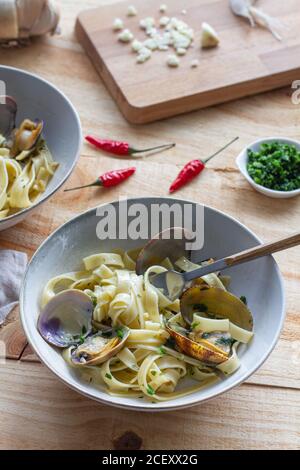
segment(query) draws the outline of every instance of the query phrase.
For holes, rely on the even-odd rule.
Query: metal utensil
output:
[[[274,242],[263,244],[243,251],[198,268],[194,270],[182,273],[173,270],[169,270],[159,274],[153,274],[150,278],[151,284],[162,291],[165,296],[172,300],[177,299],[182,293],[187,282],[204,275],[226,269],[226,268],[244,263],[273,253],[287,249],[300,244],[300,233],[296,233],[286,238],[281,239]],[[170,239],[169,244],[172,242]]]

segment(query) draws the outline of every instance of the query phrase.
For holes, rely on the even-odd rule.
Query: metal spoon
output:
[[[287,249],[300,244],[300,233],[296,233],[286,238],[278,240],[274,242],[263,244],[246,250],[211,263],[194,270],[182,273],[173,270],[169,270],[159,274],[153,274],[150,278],[150,282],[157,288],[161,290],[166,297],[173,301],[179,297],[182,293],[186,283],[196,278],[201,277],[207,274],[226,269],[226,268],[244,263],[273,253]],[[168,240],[169,250],[172,251],[170,245],[172,241]]]

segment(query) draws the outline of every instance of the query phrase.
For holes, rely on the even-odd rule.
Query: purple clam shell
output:
[[[65,348],[78,343],[90,333],[92,329],[91,321],[94,308],[93,304],[88,295],[78,290],[72,289],[61,292],[49,301],[41,312],[38,319],[37,328],[42,337],[50,344],[60,348]]]

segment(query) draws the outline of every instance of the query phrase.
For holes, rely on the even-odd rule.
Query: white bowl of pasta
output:
[[[53,195],[67,179],[74,168],[79,156],[82,141],[80,120],[75,109],[67,97],[53,85],[33,74],[12,67],[0,66],[1,95],[0,100],[0,231],[8,228],[20,222],[37,207]]]
[[[262,365],[276,344],[284,321],[284,290],[281,275],[273,257],[269,256],[226,270],[230,284],[218,272],[212,282],[223,283],[233,295],[246,301],[254,321],[253,334],[249,341],[249,333],[239,329],[239,347],[234,332],[231,339],[232,349],[229,353],[225,368],[220,368],[219,373],[209,364],[200,362],[186,355],[170,342],[164,324],[180,316],[180,304],[162,301],[159,293],[151,291],[147,277],[135,275],[135,250],[145,244],[147,240],[134,240],[129,237],[119,237],[112,233],[110,238],[99,239],[99,208],[90,210],[72,219],[50,235],[34,255],[27,269],[20,298],[20,308],[23,327],[31,346],[44,364],[69,386],[84,395],[100,402],[124,408],[146,411],[160,411],[192,406],[225,392],[244,381]],[[88,354],[74,356],[85,344],[86,338],[92,338],[94,333],[83,332],[85,337],[77,344],[63,350],[55,347],[45,340],[38,329],[40,312],[64,291],[72,292],[80,290],[93,300],[93,320],[96,325],[112,325],[116,329],[125,327],[130,332],[123,349],[118,348],[117,354],[98,364],[88,363]],[[233,218],[209,207],[204,207],[204,217],[197,230],[203,227],[204,243],[202,248],[192,251],[192,261],[197,262],[211,258],[220,258],[258,244],[259,240],[250,230]],[[199,204],[177,199],[148,197],[127,200],[128,210],[138,203],[150,215],[153,206],[171,207],[175,204],[184,211],[188,205],[194,210],[199,209]],[[120,202],[100,206],[101,213],[115,211],[116,235],[120,229],[126,233],[128,225],[125,217],[119,218]],[[187,213],[184,224],[191,224],[194,212]],[[224,330],[229,335],[225,320],[221,320]]]

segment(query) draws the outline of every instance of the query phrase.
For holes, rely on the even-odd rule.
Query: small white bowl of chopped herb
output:
[[[267,196],[275,198],[288,198],[300,195],[300,142],[296,140],[278,137],[270,137],[272,138],[261,139],[254,142],[248,146],[241,152],[236,161],[238,168],[250,184],[259,192]]]

